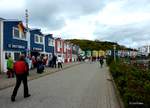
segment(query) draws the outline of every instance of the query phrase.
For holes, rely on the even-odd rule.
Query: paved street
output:
[[[29,88],[31,95],[31,97],[24,99],[23,96],[23,92],[22,85],[20,88],[15,102],[13,104],[10,100],[10,98],[13,88],[8,88],[0,91],[0,108],[52,108],[119,108],[119,107],[114,91],[112,84],[112,82],[108,79],[110,79],[109,75],[108,70],[106,67],[102,68],[100,68],[98,63],[85,63],[63,70],[62,70],[56,73],[52,74],[33,80],[29,82]]]
[[[28,80],[31,80],[36,79],[43,76],[54,73],[59,71],[61,69],[56,68],[52,68],[46,67],[43,73],[41,74],[37,74],[37,70],[35,69],[33,69],[29,71],[29,75]],[[0,90],[13,86],[14,86],[16,81],[15,78],[9,78],[8,80],[6,73],[2,73],[1,75],[0,73]],[[73,62],[71,63],[67,63],[63,64],[63,69],[69,68],[73,66],[78,65],[81,63],[79,62]]]

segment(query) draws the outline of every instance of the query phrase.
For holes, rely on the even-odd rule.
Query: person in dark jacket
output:
[[[103,57],[100,57],[99,61],[102,69],[103,66],[103,62],[104,63]]]
[[[54,53],[52,60],[52,67],[56,68],[56,65],[57,57]]]
[[[15,98],[17,94],[17,92],[20,86],[21,82],[23,82],[24,88],[24,98],[26,98],[30,96],[31,96],[28,91],[27,77],[28,73],[28,69],[27,65],[25,61],[25,56],[24,55],[20,55],[19,58],[18,62],[17,60],[16,63],[14,65],[14,69],[16,76],[16,84],[11,97],[11,101],[14,102],[15,100]]]
[[[37,58],[37,73],[43,73],[44,71],[44,65],[41,57],[39,55]]]

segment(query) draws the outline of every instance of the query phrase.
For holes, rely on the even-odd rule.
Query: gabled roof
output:
[[[41,31],[41,29],[30,29],[30,32],[35,31],[39,33],[39,35],[45,36]]]
[[[54,39],[53,34],[47,34],[44,36],[49,36],[53,39]]]
[[[2,20],[6,20],[5,19],[0,17],[0,21]]]

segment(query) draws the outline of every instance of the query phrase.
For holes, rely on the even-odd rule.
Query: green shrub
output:
[[[114,62],[114,58],[111,56],[107,56],[106,61],[106,63],[108,66]]]
[[[150,104],[150,72],[145,70],[140,69],[132,65],[124,64],[125,63],[118,61],[120,62],[111,63],[109,66],[110,71],[113,77],[119,91],[121,95],[124,102],[126,108],[128,108],[130,102],[143,102],[147,107],[145,108],[149,108]]]

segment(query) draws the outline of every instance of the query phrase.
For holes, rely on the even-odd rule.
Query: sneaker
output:
[[[14,102],[15,101],[15,97],[13,96],[11,96],[11,101]]]
[[[30,94],[26,95],[25,94],[24,98],[27,98],[31,96]]]

